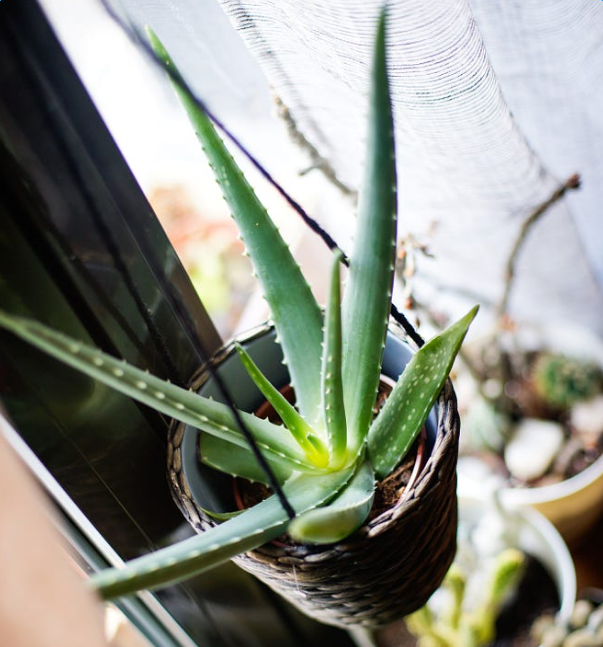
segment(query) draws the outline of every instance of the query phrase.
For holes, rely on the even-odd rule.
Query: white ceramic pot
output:
[[[506,530],[511,536],[511,544],[539,559],[548,571],[556,584],[560,600],[559,619],[565,621],[569,619],[576,599],[576,576],[574,564],[566,544],[560,534],[553,525],[544,515],[533,509],[521,507],[517,508],[501,502],[508,516]],[[492,510],[493,503],[484,498],[464,494],[459,490],[459,524],[475,525]]]
[[[557,528],[569,544],[577,545],[603,513],[603,457],[600,457],[594,464],[575,476],[557,484],[533,488],[506,488],[501,493],[502,498],[507,504],[519,507],[533,507],[547,517]]]
[[[590,466],[575,476],[559,483],[534,488],[504,488],[500,495],[506,504],[517,507],[534,507],[546,516],[557,528],[570,545],[577,545],[603,513],[603,455]],[[520,324],[514,334],[515,340],[521,348],[534,349],[544,348],[572,356],[598,362],[603,368],[603,340],[589,331],[570,325],[541,326]],[[482,482],[464,488],[465,492],[480,492]],[[461,469],[460,480],[465,480]]]

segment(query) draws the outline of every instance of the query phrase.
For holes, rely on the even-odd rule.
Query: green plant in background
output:
[[[288,532],[300,542],[331,543],[345,538],[364,522],[371,508],[376,480],[385,478],[396,468],[416,438],[442,388],[477,308],[421,348],[412,358],[377,417],[373,413],[390,310],[396,235],[396,205],[394,140],[385,55],[385,14],[380,16],[372,71],[365,181],[358,208],[356,243],[350,257],[345,292],[340,300],[339,280],[340,254],[334,257],[329,300],[324,315],[280,234],[224,146],[208,117],[179,85],[177,89],[234,216],[268,302],[296,396],[297,409],[290,405],[260,372],[242,347],[239,356],[261,392],[283,419],[284,429],[245,412],[240,413],[296,514],[292,522],[275,495],[198,536],[132,561],[125,568],[108,570],[92,577],[92,585],[106,598],[121,596],[142,588],[154,588],[192,576]],[[30,320],[0,313],[0,325],[64,362],[160,412],[200,429],[206,463],[223,472],[266,483],[266,476],[257,463],[229,407],[173,385]],[[174,71],[173,63],[155,35],[150,33],[153,48],[166,66]]]
[[[539,396],[550,406],[557,408],[565,409],[570,407],[581,400],[586,400],[600,392],[603,382],[603,377],[600,368],[594,363],[560,354],[542,353],[538,358],[532,370],[532,378],[535,389]]]
[[[603,605],[600,599],[594,596],[592,600],[587,598],[581,598],[576,601],[569,618],[565,620],[550,613],[544,613],[533,622],[530,632],[531,637],[534,643],[546,647],[598,647],[603,644]],[[597,589],[591,589],[589,593],[595,593]]]
[[[406,618],[407,627],[418,639],[418,647],[480,647],[490,643],[496,638],[495,629],[496,620],[503,605],[516,588],[522,574],[525,561],[525,554],[516,548],[506,548],[498,554],[488,566],[483,583],[480,587],[478,600],[467,600],[468,578],[475,575],[469,573],[456,562],[452,565],[443,582],[439,597],[439,605],[430,602]]]

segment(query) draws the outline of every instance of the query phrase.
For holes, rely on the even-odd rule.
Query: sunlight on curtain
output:
[[[533,231],[520,258],[518,283],[510,301],[513,314],[528,318],[570,318],[603,332],[603,303],[595,275],[603,285],[603,225],[600,221],[603,189],[601,158],[603,132],[600,114],[602,91],[596,81],[603,71],[603,3],[581,0],[571,2],[456,0],[427,3],[421,0],[390,3],[390,64],[400,160],[401,230],[409,230],[426,242],[436,258],[421,262],[419,296],[437,309],[448,304],[451,296],[486,302],[499,299],[504,262],[521,221],[571,173],[580,172],[585,187],[552,209]],[[225,10],[258,60],[304,136],[318,149],[344,183],[357,188],[361,158],[366,72],[378,0],[221,0]]]
[[[580,173],[584,185],[553,207],[531,232],[518,261],[517,280],[510,301],[511,314],[520,319],[572,320],[603,334],[603,213],[603,83],[603,2],[592,0],[444,0],[437,2],[408,0],[390,2],[389,51],[399,159],[401,235],[410,234],[428,246],[433,258],[419,257],[416,298],[435,312],[456,314],[471,303],[496,304],[502,293],[505,262],[523,220],[571,174]],[[271,90],[290,112],[289,126],[312,147],[311,157],[353,191],[358,188],[362,159],[367,73],[379,0],[145,0],[114,0],[138,26],[153,24],[195,90],[259,159],[347,249],[353,229],[353,207],[349,200],[320,195],[294,176],[306,159],[289,154],[294,145],[275,132],[269,118]],[[162,125],[153,137],[171,140]],[[258,63],[250,58],[230,21]],[[195,147],[186,124],[181,133]],[[123,127],[126,137],[135,128]],[[488,322],[483,308],[480,321]],[[158,161],[147,154],[143,161]],[[179,109],[172,108],[175,123]],[[187,166],[193,153],[183,158]]]

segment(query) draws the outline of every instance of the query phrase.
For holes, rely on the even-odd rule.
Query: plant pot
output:
[[[509,538],[509,545],[519,548],[544,568],[553,581],[559,600],[558,609],[549,609],[563,623],[569,620],[576,598],[576,575],[573,561],[564,540],[551,522],[542,514],[531,508],[517,508],[501,502],[504,510],[505,531]],[[520,583],[516,600],[510,602],[510,606],[504,609],[497,621],[497,639],[493,642],[493,646],[506,645],[525,644],[525,639],[529,634],[532,623],[544,609],[538,607],[543,604],[541,596],[546,587],[533,573]],[[477,524],[487,514],[493,503],[484,498],[466,497],[459,493],[459,523],[468,526]]]
[[[576,574],[572,558],[565,542],[553,524],[542,513],[528,507],[517,508],[503,501],[501,501],[514,527],[512,532],[515,536],[515,545],[523,551],[537,558],[547,570],[556,585],[560,601],[558,615],[564,621],[568,619],[572,611],[576,598]],[[459,492],[459,524],[476,524],[486,513],[490,504],[486,499],[473,496],[466,496]]]
[[[558,531],[541,513],[529,508],[514,509],[503,504],[505,512],[503,517],[493,506],[493,501],[485,497],[465,496],[459,491],[459,528],[465,537],[480,523],[497,526],[501,523],[508,540],[504,542],[504,546],[516,547],[534,558],[544,567],[554,583],[559,601],[559,607],[556,614],[558,621],[563,624],[569,620],[576,598],[576,576],[572,558],[566,545]],[[529,633],[531,622],[539,615],[539,610],[534,608],[525,608],[525,596],[521,591],[520,583],[517,601],[503,612],[511,622],[503,618],[496,626],[505,636],[497,636],[497,640],[490,645],[503,644],[508,647],[514,644],[512,640],[520,638],[518,632]],[[377,647],[416,647],[417,639],[407,630],[406,621],[402,620],[374,632],[367,643]],[[490,515],[494,514],[494,522]]]
[[[597,458],[594,463],[574,476],[553,484],[531,487],[505,487],[501,493],[502,499],[510,506],[534,507],[547,517],[558,529],[569,544],[575,545],[584,537],[603,512],[603,455]],[[559,325],[551,326],[528,324],[518,324],[516,330],[512,333],[514,342],[521,348],[528,350],[542,349],[562,353],[569,356],[597,362],[603,368],[603,344],[599,338],[590,332],[580,328]],[[481,479],[473,483],[465,476],[461,460],[459,467],[459,473],[465,492],[478,491],[482,486]],[[479,344],[481,340],[475,340],[474,344]]]
[[[448,381],[427,422],[427,460],[415,482],[394,506],[378,515],[343,542],[331,545],[269,544],[233,559],[238,565],[255,575],[307,614],[326,623],[341,626],[379,626],[393,621],[421,607],[441,582],[455,554],[457,510],[456,495],[456,466],[459,426],[455,395]],[[171,488],[176,502],[193,527],[201,532],[215,524],[203,510],[234,510],[231,478],[201,466],[198,457],[197,431],[187,425],[175,424],[170,431],[168,465]],[[233,344],[228,344],[211,360],[232,390],[235,403],[243,410],[255,411],[263,399],[241,365]],[[266,326],[239,341],[274,384],[280,386],[287,384],[289,379],[273,329]],[[396,380],[413,353],[397,327],[388,333],[382,369],[384,374]],[[219,397],[207,370],[202,369],[193,382],[193,387],[206,396]]]

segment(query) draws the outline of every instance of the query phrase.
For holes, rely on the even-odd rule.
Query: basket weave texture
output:
[[[398,503],[371,520],[343,542],[326,546],[268,544],[234,559],[239,566],[256,576],[305,613],[328,624],[344,627],[354,626],[377,627],[397,620],[422,606],[440,584],[455,555],[457,519],[456,468],[460,427],[455,395],[452,386],[448,380],[436,404],[437,434],[431,454],[413,486],[407,489]],[[176,426],[170,435],[168,450],[169,481],[177,504],[189,522],[199,533],[215,525],[192,496],[181,471],[180,445],[184,431]]]

